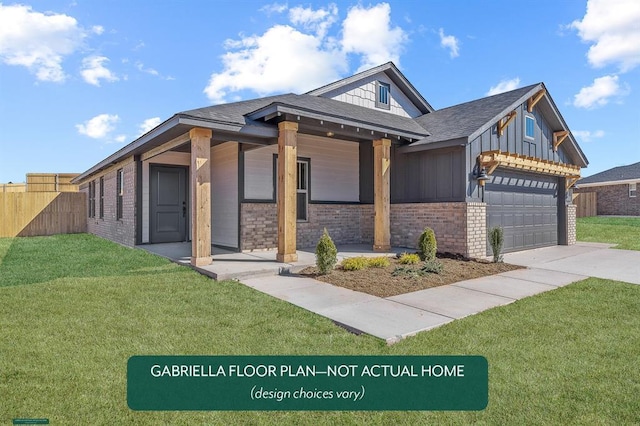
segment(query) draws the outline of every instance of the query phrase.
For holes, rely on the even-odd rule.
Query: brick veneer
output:
[[[486,205],[482,203],[435,203],[391,204],[391,246],[415,248],[420,234],[426,226],[433,228],[436,234],[439,251],[457,253],[470,257],[481,257],[486,255]],[[336,244],[373,244],[374,210],[371,204],[309,204],[309,221],[297,223],[297,244],[299,248],[316,246],[325,226]],[[263,250],[277,247],[276,203],[243,203],[241,207],[241,247],[243,251]]]
[[[456,253],[471,257],[481,257],[486,255],[486,203],[476,203],[454,202],[450,203],[429,203],[391,204],[391,246],[415,248],[420,235],[427,225],[435,231],[438,247],[438,251]]]
[[[576,242],[576,214],[577,206],[572,204],[567,205],[567,245],[574,245]]]
[[[633,197],[629,197],[629,184],[620,184],[616,185],[612,185],[589,187],[575,188],[574,192],[597,192],[597,215],[621,215],[640,216],[640,196]],[[640,190],[640,182],[636,185]]]
[[[95,204],[95,218],[87,218],[87,228],[88,232],[107,239],[129,246],[135,246],[135,188],[136,176],[135,162],[131,161],[126,164],[110,169],[105,173],[96,175],[93,179],[96,183]],[[116,173],[119,168],[123,168],[124,174],[123,218],[119,220],[116,219],[116,186],[117,182]],[[101,176],[104,176],[104,218],[99,218],[99,181]],[[86,193],[88,201],[88,182],[80,185],[80,190]]]

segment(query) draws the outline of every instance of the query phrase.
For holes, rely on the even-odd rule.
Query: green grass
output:
[[[7,424],[14,417],[48,417],[52,424],[354,424],[632,424],[640,421],[640,352],[640,286],[598,279],[591,279],[454,322],[389,347],[376,338],[352,335],[326,319],[267,296],[235,282],[216,282],[140,250],[131,250],[91,236],[77,235],[34,238],[0,239],[0,365],[0,424]],[[489,360],[489,405],[483,412],[133,412],[126,406],[126,362],[134,354],[365,354],[369,355],[478,354]]]
[[[618,244],[614,247],[618,249],[635,250],[640,250],[640,217],[597,217],[586,217],[577,219],[577,237],[578,241],[597,242]]]

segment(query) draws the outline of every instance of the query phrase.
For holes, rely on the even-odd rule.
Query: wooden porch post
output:
[[[278,243],[277,262],[297,262],[296,243],[296,198],[297,152],[297,139],[298,123],[285,121],[278,124],[279,133],[278,140],[278,163],[277,193]]]
[[[209,129],[195,128],[190,130],[189,135],[191,143],[191,166],[190,170],[191,190],[191,210],[192,244],[191,265],[196,266],[210,265],[212,261],[211,254],[211,185],[210,156],[210,142],[213,132]]]
[[[390,139],[379,139],[373,141],[374,157],[374,208],[375,212],[374,231],[374,241],[373,250],[377,252],[385,252],[390,250],[390,150],[391,143]]]

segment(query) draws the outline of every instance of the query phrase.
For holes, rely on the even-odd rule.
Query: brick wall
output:
[[[297,222],[297,248],[315,247],[325,227],[336,244],[348,244],[373,243],[373,205],[345,204],[308,204],[309,222]],[[243,203],[241,207],[241,247],[243,251],[263,250],[277,247],[277,209],[275,203]]]
[[[438,251],[462,254],[469,257],[476,257],[485,256],[486,250],[486,204],[480,203],[451,202],[453,203],[431,203],[391,204],[391,246],[416,248],[418,239],[424,228],[428,226],[434,230],[438,245]]]
[[[620,184],[618,185],[611,185],[595,187],[586,187],[574,189],[574,192],[597,192],[597,215],[621,215],[640,216],[640,196],[633,197],[629,197],[629,184]],[[640,190],[640,182],[636,185]]]
[[[135,186],[136,176],[135,162],[130,162],[108,170],[104,173],[96,175],[93,179],[95,183],[95,218],[87,218],[87,229],[89,233],[129,246],[135,246]],[[117,182],[116,173],[121,167],[124,173],[123,218],[116,220],[116,186]],[[100,180],[100,176],[104,176],[104,217],[100,219]],[[88,203],[88,182],[80,185],[80,190],[86,193]],[[88,215],[88,206],[86,210]]]
[[[574,245],[576,242],[576,205],[571,204],[567,206],[567,245]]]

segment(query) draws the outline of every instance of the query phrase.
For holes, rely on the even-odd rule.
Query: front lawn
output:
[[[640,411],[640,370],[633,367],[640,362],[640,286],[593,278],[454,322],[388,347],[379,339],[351,334],[326,319],[233,282],[217,282],[143,251],[128,249],[89,235],[0,239],[0,423],[7,424],[16,417],[46,417],[54,424],[396,424],[637,424]],[[483,412],[133,412],[126,405],[126,360],[134,354],[300,354],[389,355],[478,354],[489,359],[489,405]]]
[[[577,218],[577,240],[580,241],[618,244],[614,247],[618,249],[635,250],[640,250],[640,217],[604,217],[597,216],[593,217]]]

